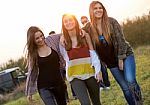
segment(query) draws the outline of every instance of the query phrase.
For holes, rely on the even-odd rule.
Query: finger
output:
[[[97,80],[97,83],[99,83],[99,80]]]
[[[119,68],[121,70],[123,70],[123,66],[121,64]]]
[[[83,30],[81,30],[80,33],[80,35],[83,35]]]
[[[100,82],[102,78],[98,76],[97,78],[97,82]]]

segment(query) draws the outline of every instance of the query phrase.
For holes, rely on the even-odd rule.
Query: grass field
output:
[[[144,46],[142,47],[137,47],[139,48],[135,49],[135,53],[137,65],[137,80],[139,84],[141,87],[143,97],[144,105],[150,105],[150,46]],[[107,91],[102,90],[100,97],[102,105],[127,105],[127,104],[120,89],[118,85],[112,76],[110,72],[109,71],[109,75],[111,82],[111,89]],[[22,89],[16,89],[14,93],[8,94],[4,96],[1,96],[0,104],[3,105],[44,105],[39,97],[38,93],[37,95],[36,93],[33,98],[34,98],[34,102],[32,103],[28,103],[26,99],[26,98],[23,93],[24,88],[23,84],[21,88]],[[80,105],[80,104],[78,100],[73,100],[72,97],[70,90],[70,87],[68,83],[67,84],[68,86],[69,96],[71,100],[70,101],[68,104],[69,105]]]

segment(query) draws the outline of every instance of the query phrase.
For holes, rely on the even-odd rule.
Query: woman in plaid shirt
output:
[[[66,86],[64,81],[61,75],[60,70],[60,66],[59,61],[60,61],[58,53],[54,50],[56,50],[55,47],[53,49],[52,46],[48,46],[45,42],[45,38],[43,33],[38,27],[32,26],[28,29],[27,36],[27,45],[26,43],[27,49],[27,61],[28,71],[28,75],[26,83],[26,91],[27,99],[30,101],[32,101],[32,95],[36,92],[36,88],[38,91],[40,96],[45,104],[46,105],[66,105],[65,94]]]

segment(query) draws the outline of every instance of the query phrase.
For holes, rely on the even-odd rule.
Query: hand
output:
[[[102,78],[102,77],[101,73],[97,73],[96,76],[97,82],[103,81]]]
[[[33,95],[29,95],[28,97],[27,95],[27,99],[30,103],[31,102],[33,101],[32,96]]]
[[[118,63],[120,71],[121,70],[123,70],[123,66],[124,66],[123,62],[124,61],[119,59]]]
[[[87,34],[88,36],[88,33],[83,30],[82,29],[80,34],[82,37],[86,37]]]
[[[65,44],[65,40],[63,35],[61,35],[60,38],[60,43],[64,48]]]

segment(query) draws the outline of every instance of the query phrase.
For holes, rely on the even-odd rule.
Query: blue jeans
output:
[[[141,91],[139,86],[136,80],[136,71],[135,60],[133,55],[129,55],[125,60],[124,58],[124,68],[123,72],[121,69],[120,71],[118,67],[112,68],[110,70],[116,81],[117,81],[121,88],[127,101],[129,105],[137,105],[138,102],[141,102],[141,104],[138,105],[142,105],[142,101]]]
[[[39,94],[43,101],[45,105],[68,105],[66,103],[65,94],[65,90],[63,89],[66,89],[62,86],[56,86],[58,87],[46,88],[38,89]]]

